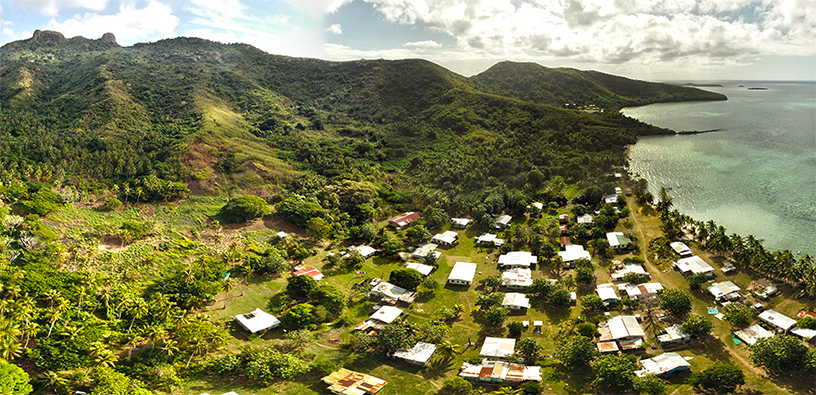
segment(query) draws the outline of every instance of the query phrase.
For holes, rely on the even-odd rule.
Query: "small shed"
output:
[[[451,221],[451,226],[454,228],[461,229],[465,229],[472,221],[471,219],[463,218],[452,218]]]
[[[681,331],[679,324],[671,326],[664,329],[665,334],[658,335],[658,341],[663,345],[676,345],[684,343],[691,340],[691,336],[687,335]]]
[[[679,256],[684,257],[689,257],[693,255],[693,253],[690,249],[685,243],[681,242],[671,242],[670,246]]]
[[[432,266],[419,263],[415,262],[406,262],[404,265],[405,268],[413,269],[416,270],[426,277],[430,275],[434,269],[434,267]]]
[[[365,374],[342,368],[340,370],[322,378],[323,382],[329,385],[328,390],[335,394],[342,395],[371,395],[375,394],[387,384],[387,381]]]
[[[396,229],[400,230],[405,228],[415,221],[421,218],[420,214],[416,212],[406,212],[396,217],[389,219],[389,225]]]
[[[321,281],[325,276],[317,269],[313,267],[308,267],[306,268],[300,268],[294,272],[295,276],[307,275],[313,278],[317,281]]]

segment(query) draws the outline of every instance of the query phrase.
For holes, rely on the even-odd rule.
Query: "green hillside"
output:
[[[531,102],[563,107],[587,107],[593,105],[598,108],[611,109],[662,102],[692,101],[699,100],[727,100],[724,95],[712,92],[667,84],[646,82],[594,71],[585,71],[568,68],[548,68],[535,63],[502,62],[469,79],[473,86],[486,92]]]

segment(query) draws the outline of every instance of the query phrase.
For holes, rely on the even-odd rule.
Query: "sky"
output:
[[[123,46],[181,36],[198,37],[226,43],[247,43],[273,54],[335,60],[424,58],[465,76],[474,75],[501,61],[535,62],[548,67],[568,67],[605,72],[643,80],[662,81],[704,80],[816,80],[816,0],[379,0],[0,0],[0,44],[31,37],[35,29],[59,31],[68,37],[98,38],[110,31]]]

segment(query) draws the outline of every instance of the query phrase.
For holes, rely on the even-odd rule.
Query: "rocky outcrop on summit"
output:
[[[47,31],[35,30],[33,36],[31,40],[35,42],[44,42],[48,41],[52,42],[61,43],[67,42],[67,40],[62,33],[46,30]]]
[[[110,43],[118,45],[116,41],[116,39],[113,33],[105,33],[101,38],[101,42],[106,44]]]

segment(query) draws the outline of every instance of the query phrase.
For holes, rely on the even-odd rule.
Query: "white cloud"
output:
[[[342,28],[340,24],[332,24],[325,30],[328,32],[337,35],[341,35],[342,33]]]
[[[82,8],[97,11],[102,11],[108,4],[110,0],[17,0],[15,2],[18,7],[33,9],[48,16],[56,17],[61,10],[68,9]]]
[[[227,44],[232,43],[240,42],[240,41],[236,34],[231,31],[225,32],[215,32],[210,29],[196,29],[188,34],[184,34],[191,36],[219,42]]]
[[[89,38],[98,38],[108,31],[114,33],[118,42],[125,43],[142,39],[158,34],[163,37],[172,37],[175,28],[179,23],[179,18],[174,15],[171,7],[152,0],[143,8],[139,9],[132,6],[120,6],[117,14],[102,15],[98,13],[91,13],[77,14],[72,18],[59,22],[53,19],[48,23],[47,29],[61,31],[66,37],[81,36]]]
[[[442,47],[442,44],[432,40],[427,40],[425,41],[411,42],[403,44],[403,46],[409,47],[426,48],[438,48]]]
[[[327,14],[335,13],[341,6],[352,2],[354,0],[282,0],[299,9],[304,10],[310,13],[314,19],[322,19]]]

